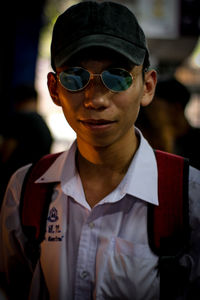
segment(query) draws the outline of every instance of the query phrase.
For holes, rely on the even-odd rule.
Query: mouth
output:
[[[116,121],[114,121],[103,119],[97,119],[99,120],[93,119],[86,119],[84,120],[80,120],[80,121],[83,125],[92,129],[105,129],[109,128],[112,124],[116,123]]]
[[[80,120],[80,122],[94,125],[103,125],[113,123],[115,122],[113,121],[102,119],[97,119],[99,120],[93,119],[87,119],[85,120]]]

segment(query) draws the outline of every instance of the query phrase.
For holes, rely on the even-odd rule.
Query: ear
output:
[[[47,76],[47,83],[50,95],[53,101],[56,105],[61,106],[59,98],[58,93],[57,81],[56,74],[52,72],[49,72]]]
[[[141,106],[146,106],[150,104],[154,96],[156,84],[157,82],[157,74],[155,70],[149,70],[151,71],[147,71],[144,76],[144,89],[143,96],[141,102]]]

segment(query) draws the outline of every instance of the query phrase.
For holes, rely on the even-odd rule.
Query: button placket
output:
[[[97,232],[93,230],[97,227],[96,226],[94,222],[88,220],[83,226],[80,238],[79,251],[77,259],[77,271],[75,287],[76,285],[76,291],[75,300],[82,300],[83,298],[88,300],[91,296],[91,290],[92,286],[91,283],[93,279],[94,275],[94,269],[96,250],[97,243],[96,242],[96,237],[97,239],[96,233]]]
[[[89,273],[88,272],[84,270],[84,272],[83,270],[80,274],[80,276],[82,279],[86,279],[89,275]]]

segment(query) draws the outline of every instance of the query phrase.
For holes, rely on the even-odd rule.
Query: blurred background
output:
[[[82,1],[68,0],[21,0],[19,1],[3,1],[1,8],[2,14],[0,30],[1,32],[1,44],[0,51],[1,55],[0,64],[0,99],[1,103],[0,116],[0,145],[3,139],[2,133],[4,129],[8,116],[12,113],[14,106],[13,88],[21,84],[34,85],[38,93],[38,102],[37,107],[39,112],[45,120],[53,136],[53,140],[51,152],[60,151],[67,148],[75,138],[74,132],[67,124],[59,107],[55,106],[52,102],[49,95],[47,87],[47,74],[51,69],[49,56],[50,54],[50,43],[53,24],[58,15],[68,7]],[[191,94],[190,100],[185,108],[185,115],[190,124],[196,128],[200,127],[200,15],[200,0],[124,0],[122,1],[115,1],[126,5],[135,12],[141,25],[145,32],[148,39],[148,44],[151,54],[151,64],[158,72],[158,76],[173,76],[182,83],[190,90]]]

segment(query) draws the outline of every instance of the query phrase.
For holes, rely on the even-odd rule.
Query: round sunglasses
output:
[[[97,76],[100,76],[101,80],[105,87],[112,91],[113,92],[119,92],[127,90],[131,85],[133,81],[133,78],[131,74],[127,71],[123,69],[119,68],[113,68],[106,70],[99,74],[92,73],[85,69],[81,67],[71,67],[60,73],[59,74],[59,80],[62,86],[66,89],[71,92],[78,92],[84,89],[89,84],[90,80]]]

